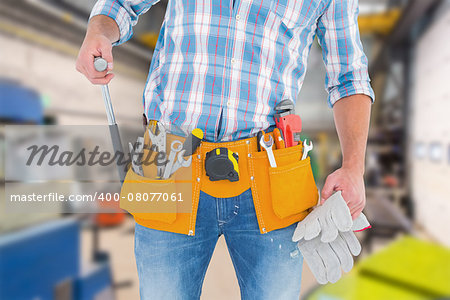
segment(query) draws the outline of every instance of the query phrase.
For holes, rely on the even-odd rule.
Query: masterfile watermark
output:
[[[3,127],[4,139],[4,147],[0,149],[0,155],[4,157],[3,171],[5,186],[5,197],[0,198],[0,208],[9,213],[113,213],[127,211],[131,213],[169,213],[176,212],[189,213],[192,208],[192,167],[180,168],[175,176],[171,176],[168,180],[162,180],[156,175],[158,167],[167,165],[169,155],[152,146],[150,140],[143,135],[142,129],[134,129],[120,128],[123,145],[131,143],[132,147],[121,147],[131,151],[120,151],[112,148],[108,126],[73,126],[7,125]],[[167,149],[171,150],[171,143],[174,139],[183,142],[183,137],[173,136],[167,142]],[[143,173],[138,176],[127,176],[135,173],[133,168],[137,165],[141,166]],[[119,177],[118,168],[123,168],[128,174],[124,181]],[[138,156],[132,150],[142,148]]]
[[[132,163],[147,169],[164,166],[168,163],[168,154],[164,151],[158,151],[157,147],[148,142],[141,146],[136,137],[144,134],[138,130],[134,132],[122,134],[123,145],[131,144],[134,150],[129,152],[127,147],[121,147],[125,150],[113,149],[109,135],[109,130],[107,126],[46,126],[16,125],[14,126],[5,126],[5,179],[17,181],[52,180],[90,180],[103,181],[119,180],[117,173],[117,168],[122,168],[126,171]],[[137,154],[132,152],[139,147],[144,150]]]
[[[35,165],[40,166],[46,162],[49,166],[53,166],[57,165],[62,166],[70,166],[74,165],[81,166],[96,166],[94,165],[107,166],[112,164],[116,164],[119,166],[127,166],[131,161],[131,154],[127,154],[123,152],[117,151],[112,153],[108,151],[99,151],[100,146],[96,146],[91,150],[84,148],[77,152],[62,149],[62,151],[58,145],[32,145],[26,148],[29,152],[29,156],[26,162],[27,166]],[[150,147],[147,155],[141,159],[143,160],[135,161],[136,164],[147,166],[153,164],[157,166],[162,166],[167,164],[167,155],[163,152],[155,151],[155,147]]]

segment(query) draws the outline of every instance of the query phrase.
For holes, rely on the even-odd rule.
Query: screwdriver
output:
[[[260,152],[261,150],[260,142],[262,137],[266,134],[265,133],[264,131],[259,131],[257,134],[257,151]]]
[[[282,134],[279,128],[275,128],[273,131],[274,141],[275,141],[276,149],[281,149],[285,148],[285,144],[284,140],[282,136]]]
[[[203,131],[198,128],[196,128],[192,130],[192,131],[186,139],[183,145],[183,149],[185,150],[183,156],[185,157],[190,156],[196,151],[200,144],[203,139],[204,135]]]

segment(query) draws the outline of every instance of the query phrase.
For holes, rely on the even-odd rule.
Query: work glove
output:
[[[352,223],[354,223],[350,231],[339,231],[335,239],[329,242],[322,242],[321,238],[318,236],[310,240],[302,239],[298,242],[298,247],[310,269],[318,282],[318,283],[325,284],[329,282],[334,283],[338,281],[342,275],[341,269],[345,272],[349,272],[353,266],[353,256],[358,256],[361,251],[361,246],[353,231],[360,231],[371,226],[370,225],[364,215],[362,214]]]
[[[339,190],[324,202],[324,204],[316,207],[305,219],[298,223],[292,239],[294,242],[298,242],[298,247],[311,270],[319,283],[324,284],[328,282],[336,282],[341,276],[341,269],[345,272],[349,272],[353,266],[353,256],[358,256],[361,251],[361,246],[353,231],[361,231],[371,227],[363,212],[358,218],[353,221],[348,207]]]
[[[337,191],[321,205],[314,208],[312,212],[303,220],[299,222],[293,236],[293,241],[298,241],[302,239],[310,240],[320,235],[321,242],[328,243],[337,239],[338,232],[346,232],[350,230],[353,224],[351,213],[346,203],[341,194],[341,191]]]

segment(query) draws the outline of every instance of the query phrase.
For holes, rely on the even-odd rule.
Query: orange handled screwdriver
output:
[[[279,128],[275,128],[273,131],[274,141],[275,141],[276,149],[281,149],[285,148],[285,143],[280,130]]]

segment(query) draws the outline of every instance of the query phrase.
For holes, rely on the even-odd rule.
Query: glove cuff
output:
[[[372,228],[372,226],[370,225],[362,229],[356,230],[353,231],[355,232],[360,232],[365,230],[368,229]]]
[[[372,227],[368,221],[366,217],[362,212],[353,222],[352,230],[355,232],[358,232],[363,231]]]

